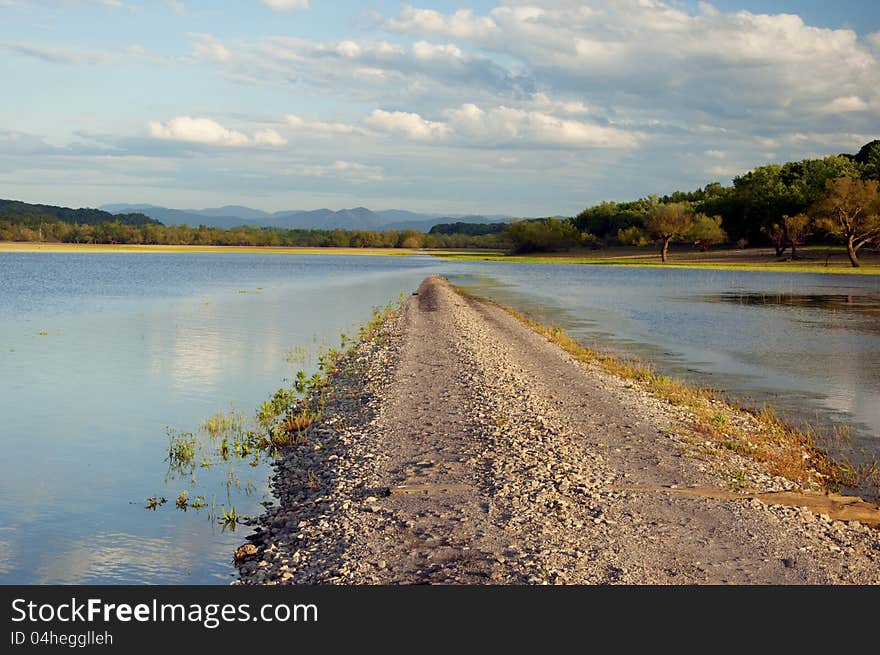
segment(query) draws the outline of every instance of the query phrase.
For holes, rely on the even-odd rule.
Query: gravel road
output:
[[[859,523],[833,520],[802,507],[767,504],[751,497],[712,498],[698,490],[731,491],[724,468],[686,439],[686,418],[680,410],[595,367],[579,362],[493,304],[458,295],[443,278],[428,278],[374,338],[359,345],[341,358],[323,421],[312,428],[308,444],[288,450],[277,462],[272,486],[279,502],[261,516],[239,563],[239,584],[316,583],[345,584],[651,584],[756,583],[801,584],[880,583],[880,532]],[[794,483],[767,475],[756,462],[736,460],[754,490],[790,490]]]

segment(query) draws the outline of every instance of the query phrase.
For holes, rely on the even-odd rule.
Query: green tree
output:
[[[424,235],[423,233],[416,230],[408,229],[401,232],[398,236],[398,247],[405,248],[421,248]]]
[[[665,263],[667,260],[668,248],[671,241],[686,238],[693,224],[692,211],[691,206],[684,202],[675,202],[658,206],[646,220],[645,226],[648,233],[660,246],[661,261]]]
[[[728,237],[722,226],[722,220],[721,216],[709,216],[704,213],[698,213],[693,216],[692,226],[688,232],[688,236],[696,247],[705,252],[711,246],[726,242]]]
[[[796,250],[798,246],[803,245],[812,233],[812,221],[808,215],[804,213],[799,213],[793,216],[784,215],[782,224],[786,245],[791,246],[791,258],[796,260],[797,256]]]
[[[514,252],[521,253],[565,250],[579,244],[581,239],[579,230],[572,221],[565,219],[548,218],[544,219],[514,221],[507,229],[505,235],[512,243]]]
[[[863,180],[844,177],[828,181],[826,195],[812,207],[811,213],[815,218],[815,224],[830,234],[844,238],[849,258],[853,267],[859,267],[858,252],[864,245],[880,242],[880,197],[877,180]]]
[[[629,227],[618,229],[617,238],[621,245],[642,247],[648,244],[648,240],[643,230],[634,225]]]
[[[853,160],[862,166],[862,177],[865,179],[871,179],[880,180],[880,140],[873,140],[862,147],[858,153],[854,156]]]

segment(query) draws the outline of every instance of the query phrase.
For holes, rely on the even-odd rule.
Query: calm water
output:
[[[564,265],[520,265],[504,269],[504,275],[485,269],[458,277],[459,282],[499,301],[563,327],[586,344],[634,354],[656,363],[662,372],[715,388],[730,390],[737,399],[754,406],[770,403],[791,420],[828,426],[835,423],[853,426],[855,443],[873,450],[880,448],[880,276],[796,274]]]
[[[761,402],[768,399],[796,417],[853,423],[862,442],[876,448],[880,429],[880,282],[878,278],[596,267],[444,262],[426,257],[357,257],[330,255],[189,254],[90,254],[5,253],[0,255],[0,438],[4,451],[0,492],[0,583],[226,583],[232,579],[231,554],[248,529],[223,533],[207,510],[180,512],[172,501],[184,488],[234,506],[242,514],[256,514],[267,497],[268,466],[238,466],[241,488],[226,492],[226,469],[198,470],[196,481],[166,478],[167,427],[194,431],[205,417],[233,406],[247,416],[299,366],[286,362],[288,352],[306,350],[305,368],[312,368],[320,345],[337,346],[339,334],[369,319],[372,309],[411,291],[427,274],[438,273],[496,299],[563,326],[586,342],[635,353],[657,361],[659,369],[732,391],[740,398]],[[143,509],[145,498],[164,495],[170,502],[154,511]]]
[[[232,579],[231,555],[248,530],[240,525],[237,534],[224,533],[210,518],[208,508],[184,513],[174,508],[174,498],[191,484],[189,480],[166,480],[166,426],[193,431],[206,416],[234,407],[248,415],[297,370],[284,359],[290,349],[308,347],[312,366],[319,344],[338,346],[340,332],[368,319],[373,309],[414,288],[432,270],[419,258],[189,254],[0,254],[0,440],[4,452],[0,488],[0,583],[225,583]],[[198,471],[195,491],[246,514],[256,514],[267,497],[268,465],[238,468],[242,488],[225,497],[226,468]],[[170,502],[155,511],[143,510],[145,498],[164,495]],[[257,487],[249,494],[243,493],[248,481]]]

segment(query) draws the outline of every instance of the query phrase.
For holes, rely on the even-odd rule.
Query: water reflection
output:
[[[832,311],[864,313],[873,315],[880,314],[880,298],[865,295],[851,294],[811,294],[738,292],[734,291],[715,294],[705,294],[699,297],[706,302],[718,302],[744,305],[765,306],[770,305],[786,307],[802,307],[822,309]]]
[[[103,533],[99,532],[86,538],[64,542],[38,565],[34,580],[34,584],[93,584],[102,583],[149,584],[158,579],[174,582],[184,582],[192,566],[190,560],[202,548],[196,544],[177,543],[164,539],[147,537],[123,533]]]
[[[243,514],[256,514],[268,496],[269,467],[235,463],[234,475],[256,486],[250,495],[235,487],[226,493],[227,470],[198,469],[195,488],[189,479],[167,477],[168,428],[195,432],[203,419],[232,407],[252,418],[254,410],[301,367],[313,371],[319,345],[338,345],[339,334],[368,319],[373,309],[415,288],[426,275],[439,273],[482,294],[563,327],[587,344],[633,353],[655,362],[663,372],[725,390],[754,405],[768,400],[788,415],[854,425],[856,440],[876,448],[880,431],[880,280],[871,277],[798,275],[743,272],[438,261],[428,258],[190,254],[65,255],[5,253],[0,257],[0,438],[6,455],[0,476],[0,583],[67,582],[228,582],[233,571],[230,556],[242,536],[223,532],[206,510],[177,511],[174,501],[183,490],[233,505]],[[155,496],[170,500],[155,512],[143,510],[144,499]]]
[[[555,266],[523,265],[476,269],[452,275],[457,282],[546,322],[562,326],[587,345],[635,355],[655,363],[663,373],[688,379],[702,386],[729,390],[733,396],[749,405],[771,404],[791,420],[815,423],[827,430],[835,423],[852,426],[857,448],[880,449],[880,281],[877,277],[670,269],[648,269],[589,266]]]
[[[148,253],[101,255],[7,253],[0,255],[0,379],[0,438],[8,458],[0,476],[0,524],[10,532],[0,534],[4,555],[0,583],[78,582],[115,583],[226,583],[232,574],[231,555],[242,539],[217,523],[223,508],[254,516],[269,498],[269,463],[249,459],[195,472],[195,479],[167,474],[168,428],[195,432],[204,418],[234,408],[248,416],[299,368],[312,369],[320,344],[339,342],[339,334],[368,319],[374,308],[417,286],[434,268],[423,258],[193,254],[153,255]],[[176,501],[185,490],[191,503],[204,496],[204,508],[179,511]],[[150,497],[169,499],[154,512],[142,509]],[[301,353],[296,368],[285,360],[289,351]]]

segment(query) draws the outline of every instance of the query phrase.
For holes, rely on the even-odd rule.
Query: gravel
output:
[[[880,583],[880,541],[877,530],[858,523],[831,520],[803,508],[768,505],[751,497],[720,499],[673,491],[729,487],[730,467],[744,473],[752,491],[792,490],[791,481],[769,475],[750,459],[730,454],[723,461],[688,437],[688,413],[592,366],[577,361],[494,305],[458,295],[443,278],[430,277],[369,341],[361,342],[340,359],[323,420],[311,428],[308,443],[288,450],[276,462],[272,483],[277,502],[260,517],[248,545],[237,553],[241,584],[631,584],[759,583],[800,584]]]

